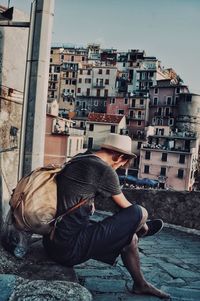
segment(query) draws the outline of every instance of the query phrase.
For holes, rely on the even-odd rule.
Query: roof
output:
[[[107,123],[112,123],[119,124],[124,117],[124,115],[113,115],[102,113],[89,113],[88,118],[88,122],[92,122]]]

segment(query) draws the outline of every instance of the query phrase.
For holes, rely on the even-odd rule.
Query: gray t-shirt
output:
[[[108,198],[114,195],[120,194],[121,190],[118,177],[116,173],[108,164],[98,157],[93,154],[73,159],[71,163],[66,165],[61,174],[57,176],[57,191],[58,201],[57,216],[65,213],[67,209],[78,203],[82,199],[89,199],[88,203],[75,210],[75,212],[63,217],[62,220],[58,225],[58,230],[62,229],[69,233],[75,232],[83,226],[83,224],[88,222],[91,212],[91,208],[96,196],[101,195],[101,199]]]

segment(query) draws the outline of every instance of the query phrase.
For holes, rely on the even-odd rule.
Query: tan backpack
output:
[[[59,173],[60,173],[63,167],[54,165],[50,165],[46,167],[37,168],[28,175],[22,178],[18,183],[11,196],[10,202],[11,210],[14,222],[17,229],[43,235],[52,232],[50,231],[54,228],[55,231],[56,222],[60,220],[64,216],[79,207],[86,203],[89,200],[83,199],[80,200],[79,203],[70,208],[63,214],[55,218],[56,214],[57,206],[57,185],[55,177]],[[74,162],[83,157],[94,156],[93,154],[84,154],[86,155],[77,156],[75,157],[64,165],[65,166]]]
[[[33,171],[28,175],[22,178],[18,183],[12,194],[10,201],[11,210],[14,218],[14,222],[16,226],[19,230],[23,230],[38,234],[45,234],[51,231],[51,223],[54,219],[56,214],[57,204],[57,187],[55,177],[61,170],[63,168],[52,165],[47,167],[38,168]]]

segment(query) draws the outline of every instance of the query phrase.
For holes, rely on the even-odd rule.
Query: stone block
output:
[[[4,274],[0,274],[0,300],[3,301],[7,301],[11,295],[15,286],[16,280],[17,277],[14,275]]]
[[[89,291],[103,293],[115,293],[124,292],[125,288],[125,281],[121,280],[115,280],[96,278],[92,277],[94,278],[86,278],[84,285]]]
[[[22,284],[18,285],[14,290],[9,300],[10,301],[14,301],[21,300],[26,301],[33,300],[42,301],[46,300],[51,301],[92,301],[92,295],[87,289],[76,283],[64,281],[58,281],[36,280],[30,281],[25,279]]]
[[[179,288],[163,286],[162,285],[161,289],[166,292],[170,294],[172,299],[172,300],[189,301],[195,301],[200,300],[200,290],[187,288]]]

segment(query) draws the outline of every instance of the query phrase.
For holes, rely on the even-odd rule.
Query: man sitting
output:
[[[72,159],[71,164],[67,164],[61,173],[57,176],[58,202],[57,217],[63,214],[69,209],[83,200],[87,200],[87,203],[67,214],[57,222],[53,238],[49,235],[45,236],[43,241],[45,249],[51,258],[60,263],[67,266],[72,266],[86,261],[92,258],[113,265],[120,254],[124,264],[133,279],[134,283],[132,292],[136,294],[146,294],[153,295],[163,298],[168,298],[169,295],[156,288],[146,281],[141,270],[138,249],[138,236],[151,235],[162,228],[162,222],[159,221],[146,223],[148,215],[147,210],[141,206],[129,202],[124,195],[121,190],[118,177],[116,173],[116,169],[128,163],[135,155],[131,150],[131,139],[127,136],[115,134],[109,134],[106,139],[100,150],[92,154],[83,154]],[[97,223],[90,223],[90,216],[94,209],[94,203],[95,197],[100,194],[102,199],[112,197],[113,201],[121,208],[119,212]]]

